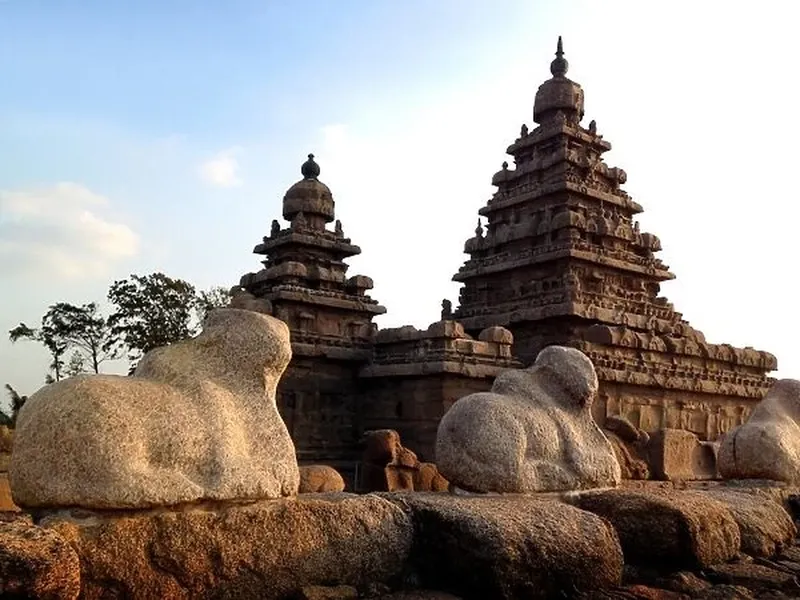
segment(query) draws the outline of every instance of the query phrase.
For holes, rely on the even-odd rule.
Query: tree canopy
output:
[[[133,275],[128,279],[116,281],[111,286],[108,293],[108,299],[115,308],[108,320],[112,333],[120,337],[128,351],[128,358],[133,362],[152,349],[191,337],[196,333],[196,325],[192,322],[197,302],[195,288],[189,283],[180,279],[173,279],[162,273],[154,273],[146,276]]]
[[[46,383],[86,372],[99,373],[101,365],[106,361],[127,357],[133,368],[142,355],[156,347],[165,346],[196,335],[209,310],[227,305],[230,300],[230,291],[218,286],[197,293],[194,286],[184,280],[172,278],[162,273],[154,273],[147,275],[132,274],[128,279],[116,281],[109,288],[107,298],[111,304],[112,312],[107,318],[101,314],[98,304],[94,302],[78,305],[62,302],[51,305],[43,317],[40,328],[31,328],[23,322],[8,332],[12,343],[22,339],[35,341],[43,345],[51,355],[50,371],[45,378]]]

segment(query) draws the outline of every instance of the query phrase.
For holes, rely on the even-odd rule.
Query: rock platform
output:
[[[246,503],[203,503],[140,511],[90,511],[82,509],[6,514],[0,521],[0,597],[51,598],[242,598],[332,600],[379,598],[403,600],[570,598],[609,600],[748,598],[775,599],[800,598],[800,546],[795,525],[800,489],[772,482],[731,481],[690,484],[634,482],[617,489],[529,495],[464,495],[441,493],[312,494]]]

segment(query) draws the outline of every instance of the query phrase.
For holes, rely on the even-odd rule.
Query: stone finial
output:
[[[279,223],[275,218],[272,222],[270,236],[272,237],[276,237],[280,231],[280,225]]]
[[[453,314],[452,306],[452,302],[448,299],[443,299],[442,301],[441,320],[447,320],[452,318]]]
[[[475,230],[476,237],[481,238],[483,237],[484,231],[480,218],[479,218],[477,222],[477,226]]]
[[[342,237],[344,236],[343,229],[341,221],[338,218],[335,222],[335,233],[338,237]]]
[[[507,161],[503,161],[502,166],[501,164],[502,168],[503,171],[507,171],[509,165]]]
[[[552,61],[550,69],[551,73],[554,77],[564,77],[568,70],[569,63],[564,57],[562,38],[559,35],[557,44],[556,59]]]
[[[529,132],[529,128],[526,124],[522,124],[520,132],[520,137],[524,138],[525,137],[527,136]]]
[[[313,153],[308,154],[308,159],[301,167],[301,173],[305,179],[317,179],[320,174],[320,169],[319,165],[315,162]]]
[[[597,131],[597,127],[596,122],[595,120],[591,120],[589,124],[589,133],[593,135],[596,135]]]

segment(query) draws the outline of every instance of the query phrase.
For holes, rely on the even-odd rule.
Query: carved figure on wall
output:
[[[542,215],[542,219],[539,224],[537,232],[538,235],[549,233],[551,224],[551,216],[549,207],[545,209]]]

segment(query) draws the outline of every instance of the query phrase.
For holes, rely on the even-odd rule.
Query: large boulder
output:
[[[616,490],[589,491],[573,495],[570,499],[580,508],[596,514],[610,521],[618,533],[625,556],[626,563],[662,569],[696,569],[730,560],[740,552],[741,537],[737,523],[725,505],[697,492],[677,491],[645,491],[620,489]]]
[[[797,530],[792,518],[779,502],[750,493],[743,493],[727,488],[719,487],[705,491],[707,496],[725,505],[728,509],[739,527],[741,536],[741,548],[744,553],[757,557],[772,557],[782,549],[791,545],[797,534]]]
[[[533,367],[523,370],[507,370],[497,377],[490,392],[475,393],[458,400],[442,418],[437,432],[436,463],[442,475],[457,487],[476,492],[525,492],[570,490],[617,486],[621,478],[620,466],[610,443],[593,419],[591,408],[599,386],[593,364],[584,354],[573,348],[550,346],[541,351]]]
[[[761,402],[757,405],[746,423],[730,431],[723,438],[718,453],[718,468],[724,479],[768,479],[800,484],[800,380],[783,379],[776,382]]]
[[[450,592],[468,599],[543,599],[619,585],[623,569],[623,557],[618,538],[612,526],[603,519],[553,499],[545,499],[532,496],[458,496],[428,493],[384,494],[407,511],[414,522],[415,538],[410,563],[422,586]]]
[[[413,526],[407,514],[392,503],[373,495],[315,494],[288,499],[266,500],[244,505],[221,503],[194,505],[190,510],[166,509],[120,513],[81,511],[62,511],[42,519],[41,526],[67,540],[80,555],[82,588],[81,597],[87,600],[111,598],[171,599],[208,598],[257,598],[267,600],[293,598],[301,589],[317,586],[360,588],[376,582],[387,582],[399,577],[412,547]]]
[[[295,495],[298,489],[299,473],[293,444],[276,407],[274,391],[291,357],[288,328],[283,322],[263,314],[239,309],[221,309],[210,312],[199,337],[146,353],[132,377],[100,375],[74,377],[46,386],[29,398],[19,413],[9,475],[15,503],[24,507],[139,508],[201,500],[254,499]]]

